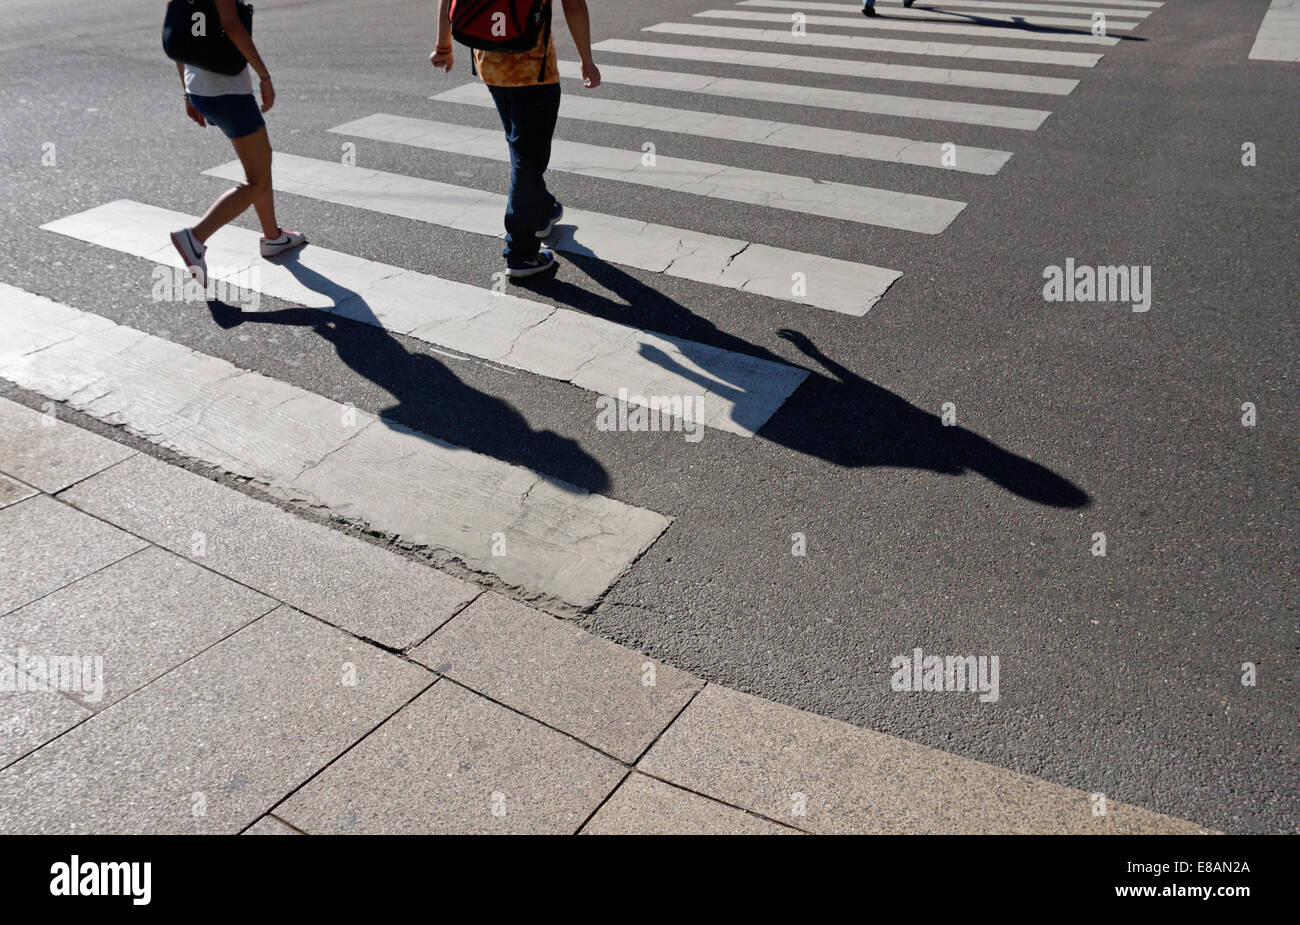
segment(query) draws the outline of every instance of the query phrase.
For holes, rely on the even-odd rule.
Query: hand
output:
[[[778,331],[778,336],[788,341],[802,351],[806,353],[817,349],[811,340],[803,333],[792,329],[784,328]]]
[[[452,51],[440,52],[436,51],[430,55],[430,63],[436,69],[448,72],[452,69],[454,61],[454,55]]]
[[[588,89],[593,89],[599,86],[601,82],[601,76],[599,70],[593,61],[584,61],[581,65],[581,73],[584,87]]]
[[[193,104],[187,96],[185,102],[187,116],[197,123],[201,127],[206,127],[206,121],[202,115]]]
[[[270,76],[261,78],[259,87],[262,99],[261,112],[266,113],[274,106],[276,95]]]

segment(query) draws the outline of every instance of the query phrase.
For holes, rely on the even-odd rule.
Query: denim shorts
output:
[[[189,95],[190,101],[208,123],[219,128],[231,139],[238,139],[252,134],[266,124],[254,97],[251,93],[214,96]]]

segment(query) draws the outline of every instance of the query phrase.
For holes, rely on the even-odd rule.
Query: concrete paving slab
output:
[[[0,473],[0,508],[6,507],[17,502],[33,496],[38,493],[36,489]]]
[[[415,548],[430,547],[435,555],[576,608],[589,607],[665,531],[671,522],[667,517],[589,492],[549,476],[392,424],[302,389],[124,325],[104,326],[87,313],[28,293],[9,298],[0,283],[0,324],[12,325],[26,352],[0,345],[0,376],[137,434],[158,445],[260,483],[280,498],[316,506]],[[499,536],[510,548],[508,555],[494,555]]]
[[[640,774],[632,773],[582,830],[582,834],[597,835],[605,834],[758,835],[798,834],[795,830],[781,826],[743,811]]]
[[[142,455],[76,487],[64,496],[69,503],[125,526],[153,542],[344,629],[394,649],[405,649],[425,638],[480,591],[478,587],[297,516],[195,474]]]
[[[625,762],[634,762],[704,683],[700,679],[595,636],[572,624],[496,594],[487,593],[411,653],[413,658],[479,692],[569,734]]]
[[[43,413],[5,399],[0,400],[0,470],[44,491],[53,494],[136,453],[133,449],[85,430],[59,418],[56,405],[52,413]]]
[[[1207,831],[1196,824],[1107,800],[1105,815],[1096,816],[1090,794],[784,706],[711,684],[703,690],[637,766],[641,771],[808,831],[821,833],[924,834],[1054,833],[1065,834],[1195,834]]]
[[[11,660],[0,657],[0,677],[6,682],[0,692],[0,767],[7,765],[44,744],[91,715],[91,711],[81,706],[59,691],[42,689],[30,676],[19,682]]]
[[[277,815],[307,833],[443,833],[575,833],[626,772],[617,762],[570,738],[447,681],[441,681],[276,809]]]
[[[0,618],[0,652],[11,654],[19,650],[41,658],[92,659],[100,667],[90,673],[99,683],[84,685],[81,692],[68,694],[93,711],[102,710],[278,606],[279,602],[156,547],[150,547]]]
[[[139,539],[44,495],[40,495],[0,509],[0,614],[4,614],[142,549],[149,544]]]
[[[653,511],[638,508],[484,455],[469,452],[403,426],[381,422],[368,427],[347,444],[293,481],[289,490],[328,509],[363,513],[368,523],[412,547],[448,551],[472,570],[499,576],[505,583],[581,608],[594,604],[613,582],[669,527],[669,519]],[[506,554],[493,554],[500,538]]]
[[[283,606],[0,773],[0,831],[15,833],[235,833],[241,831],[416,695],[434,677],[422,668]]]

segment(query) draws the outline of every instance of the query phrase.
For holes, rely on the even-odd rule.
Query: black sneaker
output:
[[[557,200],[555,200],[555,208],[553,213],[546,224],[536,232],[537,239],[544,239],[552,233],[557,222],[562,218],[564,211],[562,204]]]
[[[874,0],[864,0],[862,10],[863,16],[874,17],[876,14],[874,7]]]
[[[906,8],[910,8],[913,6],[914,0],[903,0],[903,6]]]
[[[507,279],[518,279],[532,276],[547,271],[557,265],[557,259],[554,253],[548,249],[542,248],[536,255],[520,260],[508,260],[505,272]]]

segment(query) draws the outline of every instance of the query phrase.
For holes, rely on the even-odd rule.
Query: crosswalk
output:
[[[606,38],[595,45],[605,83],[649,90],[654,102],[627,102],[610,95],[565,94],[551,164],[553,171],[627,186],[618,214],[595,211],[571,197],[551,248],[659,276],[702,284],[720,295],[715,304],[690,307],[705,316],[724,315],[731,299],[768,298],[796,311],[832,312],[858,324],[905,276],[872,246],[874,228],[938,237],[967,216],[968,203],[939,195],[754,168],[748,152],[781,149],[849,159],[865,179],[877,162],[927,178],[958,172],[992,185],[1013,156],[1016,139],[1039,130],[1115,44],[1163,5],[1155,0],[957,0],[865,19],[854,2],[743,0],[728,9],[702,9],[687,22],[652,23],[638,38]],[[0,283],[0,376],[172,450],[255,482],[289,501],[311,504],[540,600],[572,608],[589,608],[672,524],[671,512],[657,512],[592,492],[512,460],[494,458],[94,314]],[[594,417],[601,399],[649,412],[658,429],[675,429],[688,406],[713,439],[753,440],[809,374],[801,367],[590,316],[487,281],[473,284],[314,245],[285,260],[256,258],[256,232],[228,226],[209,241],[212,278],[297,306],[368,325],[414,342],[559,383]],[[275,156],[277,192],[481,236],[489,249],[502,232],[503,195],[463,184],[283,152]],[[493,106],[485,87],[472,81],[432,95],[442,119],[378,111],[319,127],[335,136],[501,164],[509,158],[499,130],[463,116]],[[122,198],[42,224],[42,230],[164,268],[181,268],[165,234],[195,217]],[[860,246],[856,260],[786,248],[779,216],[793,213],[837,223]],[[745,240],[700,227],[712,200],[772,211],[763,240]],[[638,203],[661,192],[692,197],[701,204],[672,227],[640,218]],[[670,155],[672,135],[722,141],[711,161]],[[955,146],[944,139],[946,126],[978,126],[998,147]],[[625,143],[593,144],[565,137],[571,124],[605,125]],[[710,111],[709,99],[746,100],[751,114]],[[202,171],[208,177],[242,180],[237,160]],[[839,79],[838,88],[787,82],[788,75]],[[873,131],[880,119],[906,120],[905,135]],[[953,91],[979,90],[988,103],[945,98]],[[1093,12],[1105,13],[1105,35],[1092,34]],[[562,79],[572,85],[578,66],[562,62]],[[840,128],[819,124],[819,113],[836,114]]]
[[[937,142],[709,112],[699,112],[624,101],[567,95],[561,99],[560,116],[564,118],[637,128],[653,125],[657,131],[827,154],[844,157],[895,162],[936,169],[988,174],[996,174],[1012,156],[1009,152],[964,145],[961,162],[944,163],[942,144]],[[490,95],[483,85],[465,84],[431,97],[434,101],[495,108]]]
[[[549,170],[641,185],[854,222],[930,234],[940,234],[960,213],[965,203],[874,188],[665,156],[646,159],[641,151],[556,140],[552,147]],[[508,152],[502,147],[498,129],[471,127],[394,115],[378,114],[337,127],[330,131],[358,137],[508,162]]]

